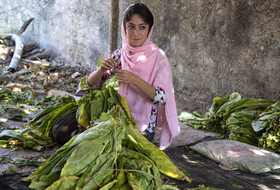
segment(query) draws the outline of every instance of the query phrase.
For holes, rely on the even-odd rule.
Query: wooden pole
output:
[[[119,0],[111,0],[111,10],[110,33],[110,39],[109,52],[110,54],[117,49],[118,35],[118,29],[119,11]]]

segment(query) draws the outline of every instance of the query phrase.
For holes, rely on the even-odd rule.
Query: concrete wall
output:
[[[275,99],[280,99],[280,13],[280,0],[274,0],[267,1],[257,0],[236,0],[232,1],[214,0],[208,1],[200,0],[148,1],[140,1],[146,3],[152,10],[156,19],[156,26],[154,32],[153,41],[159,45],[167,54],[172,65],[174,82],[179,111],[183,110],[191,110],[208,108],[213,99],[217,96],[222,97],[238,91],[242,97],[249,97]]]
[[[51,59],[71,64],[78,63],[95,66],[99,57],[107,55],[109,44],[110,5],[110,1],[94,0],[22,0],[0,0],[0,33],[12,31],[17,31],[27,19],[34,17],[34,21],[29,26],[23,35],[26,42],[27,41],[34,40],[38,42],[42,48],[46,48],[51,54]]]
[[[142,2],[148,5],[154,14],[156,24],[152,40],[165,51],[170,60],[172,67],[178,112],[185,110],[192,111],[197,109],[204,110],[209,107],[216,95],[222,97],[235,92],[240,93],[242,97],[276,99],[280,98],[280,15],[280,0],[271,0],[267,1],[259,0],[171,0],[144,0],[140,1],[120,0],[120,21],[123,12],[128,5],[135,2]],[[10,21],[10,10],[16,6],[19,13],[15,14],[18,20],[26,20],[31,16],[35,16],[35,21],[26,33],[27,37],[32,37],[40,42],[41,46],[46,47],[52,52],[53,58],[73,62],[77,62],[87,65],[94,65],[99,56],[104,56],[108,55],[110,1],[88,0],[84,1],[70,0],[47,0],[43,1],[29,0],[14,0],[12,5],[7,6],[11,0],[0,0],[5,3],[4,11],[0,10],[0,23]],[[65,55],[60,54],[65,51]]]

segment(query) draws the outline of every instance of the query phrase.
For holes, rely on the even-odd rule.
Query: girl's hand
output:
[[[111,69],[115,66],[116,62],[113,58],[104,58],[101,60],[100,67],[101,71],[104,72]]]
[[[141,91],[151,100],[153,100],[155,96],[155,91],[156,91],[155,87],[149,84],[142,79],[137,75],[131,72],[119,69],[114,69],[115,75],[118,81],[122,83],[131,84],[133,84]]]
[[[114,69],[115,75],[118,81],[122,83],[133,84],[135,84],[135,81],[138,79],[136,78],[140,78],[138,76],[131,72],[120,69]]]

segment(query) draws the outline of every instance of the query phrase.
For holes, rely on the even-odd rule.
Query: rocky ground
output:
[[[218,164],[196,153],[188,148],[188,146],[182,146],[182,139],[187,139],[186,133],[182,133],[180,143],[175,141],[172,147],[168,148],[165,152],[176,165],[186,170],[190,175],[189,177],[193,180],[191,184],[184,182],[166,178],[169,183],[175,185],[180,189],[195,188],[200,186],[200,189],[206,189],[202,186],[228,190],[238,190],[242,189],[250,190],[261,189],[272,190],[280,189],[280,174],[267,173],[255,175],[246,173],[239,171],[229,171],[221,169]],[[82,77],[90,73],[91,69],[83,67],[79,65],[69,65],[62,63],[49,62],[45,60],[38,60],[34,61],[26,60],[21,61],[15,73],[7,72],[8,61],[2,60],[0,63],[0,88],[2,87],[17,88],[23,91],[26,90],[32,90],[35,96],[45,96],[50,92],[54,90],[64,91],[70,93],[75,94],[78,87],[78,84]],[[21,155],[32,155],[37,158],[43,158],[54,154],[51,150],[38,154],[31,151],[23,150],[19,152],[12,151],[5,149],[0,149],[1,157],[1,161],[0,168],[2,172],[7,169],[11,172],[3,172],[6,174],[0,174],[0,189],[19,189],[21,190],[28,189],[28,183],[21,182],[20,179],[29,175],[37,166],[26,168],[17,168],[11,169],[8,162],[4,163],[5,159]],[[14,127],[19,128],[25,123],[23,122],[8,121],[6,124],[1,126],[1,130]],[[204,139],[200,135],[199,139]],[[210,134],[206,136],[214,136]]]

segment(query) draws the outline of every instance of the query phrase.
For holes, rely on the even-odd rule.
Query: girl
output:
[[[160,149],[162,150],[168,147],[171,143],[173,138],[178,135],[180,131],[178,123],[177,113],[172,78],[172,73],[169,61],[165,54],[157,45],[150,41],[154,25],[153,15],[147,6],[141,3],[131,5],[127,8],[124,14],[122,28],[122,48],[115,51],[110,57],[102,59],[100,66],[95,72],[91,73],[87,79],[87,84],[92,87],[100,85],[113,73],[119,82],[119,94],[125,97],[128,103],[132,115],[137,122],[137,129],[141,132],[146,132],[146,137],[149,141],[153,141],[156,127],[161,127],[162,129],[160,140]]]

